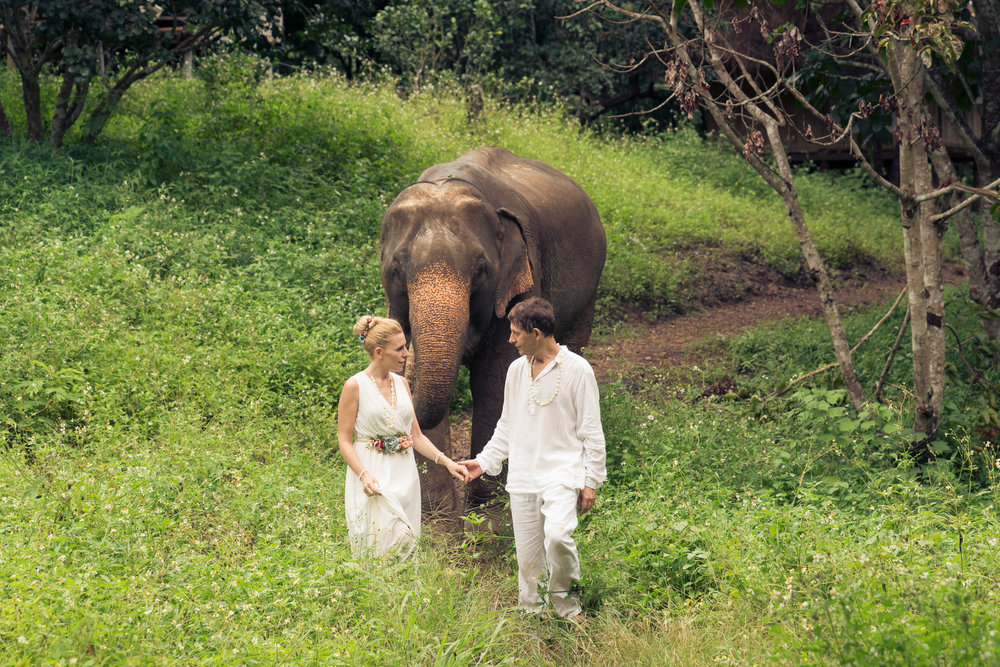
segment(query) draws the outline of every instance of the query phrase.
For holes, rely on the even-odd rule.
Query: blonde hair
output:
[[[401,325],[395,320],[389,318],[366,315],[359,317],[353,328],[354,333],[358,335],[367,353],[373,358],[376,347],[386,348],[391,337],[403,333]]]

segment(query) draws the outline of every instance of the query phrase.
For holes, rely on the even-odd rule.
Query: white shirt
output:
[[[493,435],[476,459],[484,472],[493,475],[500,474],[503,460],[509,459],[506,490],[510,493],[538,493],[557,484],[579,490],[586,486],[596,489],[606,480],[605,440],[601,422],[598,387],[594,373],[587,361],[561,345],[559,353],[535,378],[532,397],[529,359],[522,355],[509,366],[505,384],[503,409]]]

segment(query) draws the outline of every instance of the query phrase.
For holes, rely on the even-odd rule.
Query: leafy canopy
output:
[[[43,124],[51,126],[49,138],[53,145],[60,146],[66,133],[85,111],[92,82],[98,80],[103,88],[96,106],[90,104],[85,141],[92,142],[123,95],[134,83],[196,49],[205,49],[227,34],[239,39],[269,33],[276,24],[277,0],[182,0],[157,4],[111,0],[36,0],[28,2],[0,0],[0,34],[7,46],[7,52],[21,78],[28,137],[36,141],[43,140]],[[62,80],[52,109],[43,108],[41,78],[52,74]],[[14,132],[5,110],[0,106],[0,133],[10,137]]]

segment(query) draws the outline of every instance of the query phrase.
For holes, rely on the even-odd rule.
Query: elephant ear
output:
[[[509,303],[515,296],[530,291],[534,284],[527,244],[521,222],[514,213],[504,208],[499,208],[497,212],[500,223],[500,230],[497,235],[500,247],[501,269],[496,291],[495,313],[498,318],[502,318],[506,315]],[[510,224],[504,224],[505,219]]]

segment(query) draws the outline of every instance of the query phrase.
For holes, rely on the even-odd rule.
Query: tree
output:
[[[817,289],[845,386],[856,409],[861,412],[867,400],[857,375],[829,275],[808,229],[804,212],[799,202],[783,129],[788,123],[788,117],[781,107],[780,95],[785,77],[781,67],[736,51],[723,39],[723,26],[729,23],[721,13],[712,15],[699,0],[685,2],[647,2],[643,11],[633,11],[624,5],[605,0],[590,5],[589,12],[599,7],[632,21],[650,21],[658,25],[666,36],[666,45],[650,51],[647,57],[664,64],[664,82],[674,98],[690,116],[700,103],[709,113],[726,138],[783,200],[811,278]],[[770,148],[773,164],[761,157],[766,147]]]
[[[375,16],[389,4],[389,0],[281,0],[283,34],[280,41],[270,44],[268,50],[285,64],[294,67],[317,65],[335,66],[349,80],[353,80],[369,71],[375,66],[377,58],[375,47],[376,36]]]
[[[963,31],[963,48],[960,55],[951,62],[936,58],[925,71],[924,79],[927,89],[972,156],[975,167],[975,185],[984,189],[1000,175],[1000,95],[992,94],[1000,83],[1000,5],[990,0],[974,0],[966,6],[965,11],[973,29]],[[983,327],[992,340],[1000,337],[1000,317],[989,314],[1000,307],[1000,224],[988,215],[981,215],[982,235],[973,218],[973,206],[957,211],[955,219],[969,280],[970,297],[981,307]],[[936,150],[930,154],[939,183],[959,183],[957,171],[946,151]],[[971,127],[965,112],[973,103],[978,104],[983,130],[980,134]],[[953,193],[951,206],[961,205],[962,194]]]
[[[963,31],[983,42],[996,34],[997,12],[995,5],[987,8],[978,32],[963,16],[968,14],[968,3],[957,0],[877,0],[864,6],[857,0],[846,0],[853,19],[841,22],[833,32],[848,36],[847,51],[831,51],[843,59],[854,59],[863,52],[871,58],[857,66],[873,65],[883,71],[891,87],[891,95],[883,99],[878,108],[892,114],[899,159],[899,184],[883,179],[861,154],[848,124],[846,129],[831,123],[834,133],[849,137],[858,159],[879,183],[899,198],[910,308],[915,414],[913,429],[920,437],[914,441],[914,452],[923,455],[938,433],[946,383],[946,350],[941,238],[949,221],[954,215],[970,280],[970,292],[983,309],[983,326],[996,342],[996,312],[988,313],[1000,304],[1000,278],[992,283],[987,266],[1000,268],[1000,232],[995,221],[985,216],[983,242],[968,211],[983,195],[996,199],[997,180],[977,188],[963,184],[951,159],[941,144],[942,129],[927,110],[927,89],[935,90],[977,162],[980,179],[995,177],[981,144],[996,146],[996,126],[987,129],[979,140],[964,121],[955,98],[947,99],[939,69],[935,77],[935,65],[955,72],[964,49]],[[980,92],[985,114],[997,114],[996,103]],[[875,111],[870,107],[852,112],[852,119]],[[1000,55],[987,57],[985,64],[1000,65]]]
[[[159,4],[113,0],[40,0],[28,1],[0,0],[0,36],[6,44],[7,54],[20,75],[28,138],[35,141],[44,141],[48,121],[48,142],[59,148],[68,130],[85,114],[84,143],[93,143],[123,96],[133,84],[197,49],[205,49],[228,33],[240,38],[267,31],[277,25],[273,0],[181,0]],[[55,76],[59,85],[53,107],[46,110],[41,93],[45,76]],[[5,109],[0,104],[0,134],[12,136],[13,130]],[[88,99],[95,80],[102,88],[97,102],[88,107]]]
[[[941,131],[926,110],[925,81],[931,81],[935,60],[953,69],[963,50],[959,31],[975,31],[975,27],[957,16],[968,8],[958,0],[886,0],[807,3],[822,44],[809,43],[803,26],[789,20],[770,27],[766,5],[735,1],[714,7],[711,0],[647,1],[640,6],[603,0],[591,3],[582,13],[606,12],[635,21],[657,23],[667,40],[663,48],[651,48],[646,57],[663,64],[665,84],[681,108],[691,113],[700,103],[709,113],[722,133],[783,199],[819,294],[844,382],[854,405],[861,411],[866,399],[858,381],[826,273],[808,234],[788,160],[787,144],[796,133],[825,146],[847,142],[853,155],[878,184],[890,190],[899,199],[909,298],[915,400],[915,453],[923,455],[937,434],[945,388],[945,334],[941,236],[950,217],[970,208],[981,196],[996,198],[996,180],[973,187],[962,184],[940,145]],[[868,77],[880,77],[885,93],[875,106],[863,98],[839,122],[831,108],[822,108],[801,89],[803,55],[811,51]],[[892,133],[898,150],[899,183],[890,181],[874,167],[859,144],[857,125],[879,110],[892,115]],[[996,50],[997,9],[984,0],[979,40],[985,50]],[[738,35],[749,28],[756,29],[770,46],[770,54],[755,53]],[[993,255],[991,219],[985,221],[983,272],[989,273]],[[987,126],[982,163],[991,147],[1000,146],[1000,126]],[[962,243],[972,257],[979,244],[974,224],[962,223],[968,227]],[[986,283],[986,307],[1000,296]],[[980,166],[980,178],[995,179],[995,173]],[[1000,56],[990,56],[983,71],[996,64]],[[806,119],[793,112],[803,109]]]
[[[376,45],[383,61],[404,77],[408,88],[418,90],[429,75],[450,71],[460,79],[479,79],[491,68],[495,60],[497,36],[500,29],[493,6],[484,0],[412,0],[387,6],[374,18]]]
[[[656,86],[654,66],[612,71],[600,63],[611,59],[625,61],[640,57],[655,30],[640,23],[589,24],[562,20],[574,10],[573,0],[360,0],[282,0],[286,34],[272,52],[299,65],[314,62],[334,65],[349,78],[386,69],[398,77],[403,90],[416,90],[443,74],[470,88],[476,86],[510,100],[556,99],[586,123],[612,113],[620,115],[651,99],[662,103],[664,92]]]

